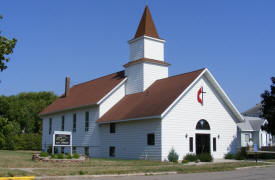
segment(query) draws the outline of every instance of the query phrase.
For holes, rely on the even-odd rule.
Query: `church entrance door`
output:
[[[196,134],[196,153],[197,155],[203,153],[210,153],[210,134]]]

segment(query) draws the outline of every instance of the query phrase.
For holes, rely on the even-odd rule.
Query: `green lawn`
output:
[[[8,176],[12,175],[16,176],[25,175],[51,175],[79,175],[90,174],[88,175],[97,174],[114,174],[137,173],[143,172],[149,174],[153,172],[162,172],[175,171],[179,173],[207,172],[214,171],[220,171],[233,170],[238,167],[253,166],[258,165],[262,165],[265,163],[245,162],[223,163],[218,164],[192,165],[174,164],[176,163],[154,161],[138,160],[126,160],[104,159],[89,159],[88,161],[79,163],[63,163],[41,162],[32,161],[32,154],[35,152],[29,151],[0,151],[0,176]],[[8,169],[11,168],[43,168],[41,169],[32,169],[33,173],[20,170]]]

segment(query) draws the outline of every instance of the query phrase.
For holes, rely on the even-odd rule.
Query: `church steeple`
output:
[[[151,59],[159,61],[164,61],[164,46],[165,40],[161,39],[159,36],[155,26],[148,6],[146,6],[139,24],[135,35],[133,40],[128,41],[128,42],[130,46],[130,61],[134,61],[143,58]]]
[[[158,34],[152,18],[150,11],[148,6],[146,4],[146,6],[141,19],[137,30],[134,38],[138,38],[138,37],[146,35],[147,36],[160,39],[159,35]]]
[[[148,6],[146,6],[134,37],[132,40],[128,41],[130,48],[130,53],[129,62],[124,65],[125,69],[125,75],[127,76],[126,89],[126,94],[131,94],[145,91],[149,86],[157,80],[168,77],[168,68],[169,64],[164,61],[164,48],[165,40],[161,39],[158,34],[155,26],[150,12]]]

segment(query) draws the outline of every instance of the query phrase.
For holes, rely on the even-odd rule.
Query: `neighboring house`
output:
[[[269,122],[265,119],[261,118],[263,114],[261,109],[262,107],[261,103],[258,104],[242,113],[243,116],[245,121],[241,123],[238,123],[239,130],[241,135],[241,140],[240,142],[242,147],[247,147],[247,143],[249,142],[249,139],[252,139],[254,144],[257,144],[260,148],[263,146],[270,146],[273,144],[272,139],[273,139],[271,134],[270,134],[260,128]]]
[[[254,117],[244,116],[244,122],[238,123],[239,132],[240,134],[241,140],[240,142],[242,147],[247,147],[248,145],[249,139],[252,139],[253,143],[253,144],[257,144],[260,149],[263,146],[271,146],[272,144],[272,138],[271,134],[270,134],[260,128],[267,123],[268,123],[267,120],[258,117]]]
[[[223,158],[224,154],[231,152],[236,153],[238,146],[237,123],[243,122],[243,118],[207,68],[202,69],[174,76],[168,77],[168,63],[164,61],[164,40],[159,37],[154,24],[148,7],[146,7],[134,38],[129,41],[130,49],[130,61],[123,66],[125,70],[70,87],[69,86],[69,79],[66,79],[66,87],[65,94],[43,110],[40,114],[43,119],[43,126],[42,147],[44,151],[51,145],[53,132],[58,130],[73,131],[73,150],[80,153],[85,153],[92,157],[111,157],[127,159],[145,159],[166,160],[169,153],[173,147],[181,159],[188,153],[198,153],[207,152],[212,154],[214,158]],[[69,151],[69,147],[65,151]]]
[[[253,107],[249,109],[242,113],[242,115],[246,116],[255,117],[261,117],[263,114],[261,109],[262,107],[261,103],[260,103],[258,104],[257,104]]]

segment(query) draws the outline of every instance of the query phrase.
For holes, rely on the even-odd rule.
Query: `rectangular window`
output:
[[[110,133],[115,133],[116,131],[115,123],[110,123]]]
[[[109,149],[109,156],[111,157],[115,157],[115,147],[114,146],[110,146]]]
[[[73,116],[73,132],[76,132],[76,113],[74,113]]]
[[[61,147],[61,153],[65,154],[64,153],[64,147]]]
[[[76,147],[74,145],[72,148],[72,153],[76,153]]]
[[[85,155],[88,156],[89,156],[89,147],[85,147],[84,151],[85,149]]]
[[[49,134],[53,133],[52,132],[52,118],[50,118],[49,121]]]
[[[250,138],[250,134],[245,134],[245,142],[247,142],[248,143]]]
[[[152,132],[152,134],[147,134],[147,144],[150,145],[155,145],[155,136]]]
[[[64,131],[65,118],[63,114],[62,118],[61,127],[61,131]]]
[[[189,151],[192,152],[193,152],[193,137],[189,137]]]
[[[215,153],[216,149],[216,138],[214,136],[213,141],[213,150]]]
[[[86,133],[89,129],[89,112],[86,112],[85,115],[85,131]]]

